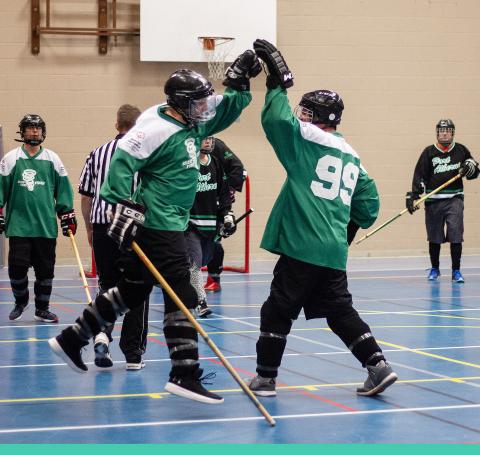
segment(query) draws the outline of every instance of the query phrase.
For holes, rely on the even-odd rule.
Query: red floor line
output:
[[[342,409],[348,411],[352,412],[356,412],[358,410],[334,401],[320,395],[313,394],[307,391],[293,389],[290,391],[307,397],[312,398]],[[256,375],[249,371],[239,368],[233,368],[237,371],[250,377],[254,377]],[[217,365],[222,365],[222,363],[215,359],[207,359],[211,362]],[[283,387],[287,386],[287,384],[278,382],[277,385]]]
[[[167,346],[167,344],[156,339],[152,337],[147,337],[147,340],[156,344],[163,346]]]

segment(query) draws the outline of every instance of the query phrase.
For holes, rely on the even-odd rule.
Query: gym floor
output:
[[[324,320],[305,321],[303,316],[294,324],[280,372],[277,398],[259,398],[278,424],[272,429],[204,343],[200,340],[200,352],[205,373],[216,371],[216,377],[208,388],[226,397],[223,405],[205,405],[170,395],[162,389],[168,377],[169,361],[162,331],[163,307],[161,293],[157,288],[152,296],[146,366],[143,371],[127,372],[118,344],[120,323],[115,328],[112,350],[115,363],[112,369],[102,371],[94,366],[92,345],[83,353],[90,369],[84,376],[75,373],[50,352],[47,341],[78,316],[85,302],[84,292],[76,268],[57,267],[51,309],[60,316],[60,325],[50,325],[33,321],[33,303],[18,322],[8,321],[12,300],[6,269],[0,270],[0,443],[478,443],[480,439],[480,256],[468,256],[463,259],[464,285],[452,284],[448,268],[450,259],[442,257],[442,277],[436,284],[426,281],[427,258],[352,259],[349,264],[349,281],[356,308],[368,323],[399,377],[397,383],[376,398],[357,397],[354,389],[366,379],[366,373],[338,339],[329,331]],[[225,273],[222,279],[223,291],[208,298],[214,314],[199,322],[242,377],[252,377],[255,372],[255,345],[258,335],[260,305],[268,294],[273,261],[252,264],[253,273],[244,275]],[[95,282],[92,278],[90,290],[95,291]]]

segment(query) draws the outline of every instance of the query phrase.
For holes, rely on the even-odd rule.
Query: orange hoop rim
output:
[[[203,49],[208,51],[212,51],[215,50],[215,47],[231,41],[235,39],[234,37],[230,37],[208,36],[200,36],[199,35],[198,40],[203,42]]]

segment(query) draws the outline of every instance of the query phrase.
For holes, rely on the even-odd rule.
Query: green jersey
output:
[[[134,127],[119,141],[117,149],[112,160],[106,180],[101,189],[101,197],[114,204],[123,199],[133,199],[146,207],[145,226],[151,229],[173,231],[185,231],[188,225],[189,213],[195,198],[199,169],[198,157],[201,143],[204,138],[223,130],[236,120],[242,111],[251,101],[251,92],[241,92],[227,88],[223,95],[217,95],[216,117],[209,121],[191,128],[165,114],[166,105],[157,105],[146,110],[138,119]],[[138,171],[141,183],[132,198],[131,192],[133,174]]]
[[[6,207],[6,236],[56,238],[58,231],[56,215],[69,211],[73,209],[73,191],[66,171],[58,155],[51,150],[41,147],[38,153],[31,157],[22,146],[12,150],[4,156],[0,163],[0,207]]]
[[[350,220],[365,228],[371,226],[378,216],[379,204],[378,193],[374,182],[361,165],[358,155],[340,134],[326,132],[312,124],[299,121],[294,115],[289,105],[286,91],[276,88],[267,92],[265,104],[262,113],[262,124],[267,137],[283,167],[286,169],[287,177],[270,215],[261,243],[261,247],[273,253],[286,255],[295,259],[312,264],[345,271],[348,253],[347,226]]]

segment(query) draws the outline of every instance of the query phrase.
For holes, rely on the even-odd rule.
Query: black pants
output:
[[[347,276],[345,271],[310,264],[282,255],[276,264],[270,294],[261,310],[260,335],[257,345],[257,372],[263,377],[276,377],[286,345],[287,336],[294,322],[303,308],[306,319],[326,318],[330,329],[341,339],[363,366],[374,364],[384,359],[382,352],[371,333],[369,327],[360,317],[352,304],[352,297],[348,290]]]
[[[56,255],[56,239],[36,237],[9,237],[9,244],[8,269],[12,290],[15,298],[15,303],[24,306],[28,304],[29,297],[28,284],[28,269],[32,266],[34,270],[36,279],[34,284],[35,302],[36,308],[40,310],[47,310],[49,306],[50,297],[52,289],[52,281],[54,277],[54,271]]]
[[[108,225],[97,224],[93,224],[93,248],[98,277],[99,292],[104,292],[116,285],[121,276],[121,272],[118,267],[118,262],[121,255],[117,245],[107,234]],[[125,315],[122,328],[120,340],[120,347],[126,358],[136,357],[145,353],[147,341],[148,325],[149,299],[147,298],[142,305],[134,308]],[[111,334],[115,325],[110,325],[105,332],[112,342]]]
[[[92,307],[87,307],[72,328],[78,335],[79,341],[86,342],[110,324],[114,323],[119,314],[140,307],[148,297],[156,281],[152,274],[143,264],[133,251],[121,256],[119,262],[122,273],[119,281],[115,287],[97,296]],[[189,263],[184,232],[154,230],[143,227],[138,229],[136,240],[139,246],[188,309],[192,310],[197,304],[196,292],[190,283]],[[177,307],[168,294],[163,289],[165,310],[163,329],[172,364],[171,377],[192,375],[199,367],[198,360],[198,335],[194,327]]]

